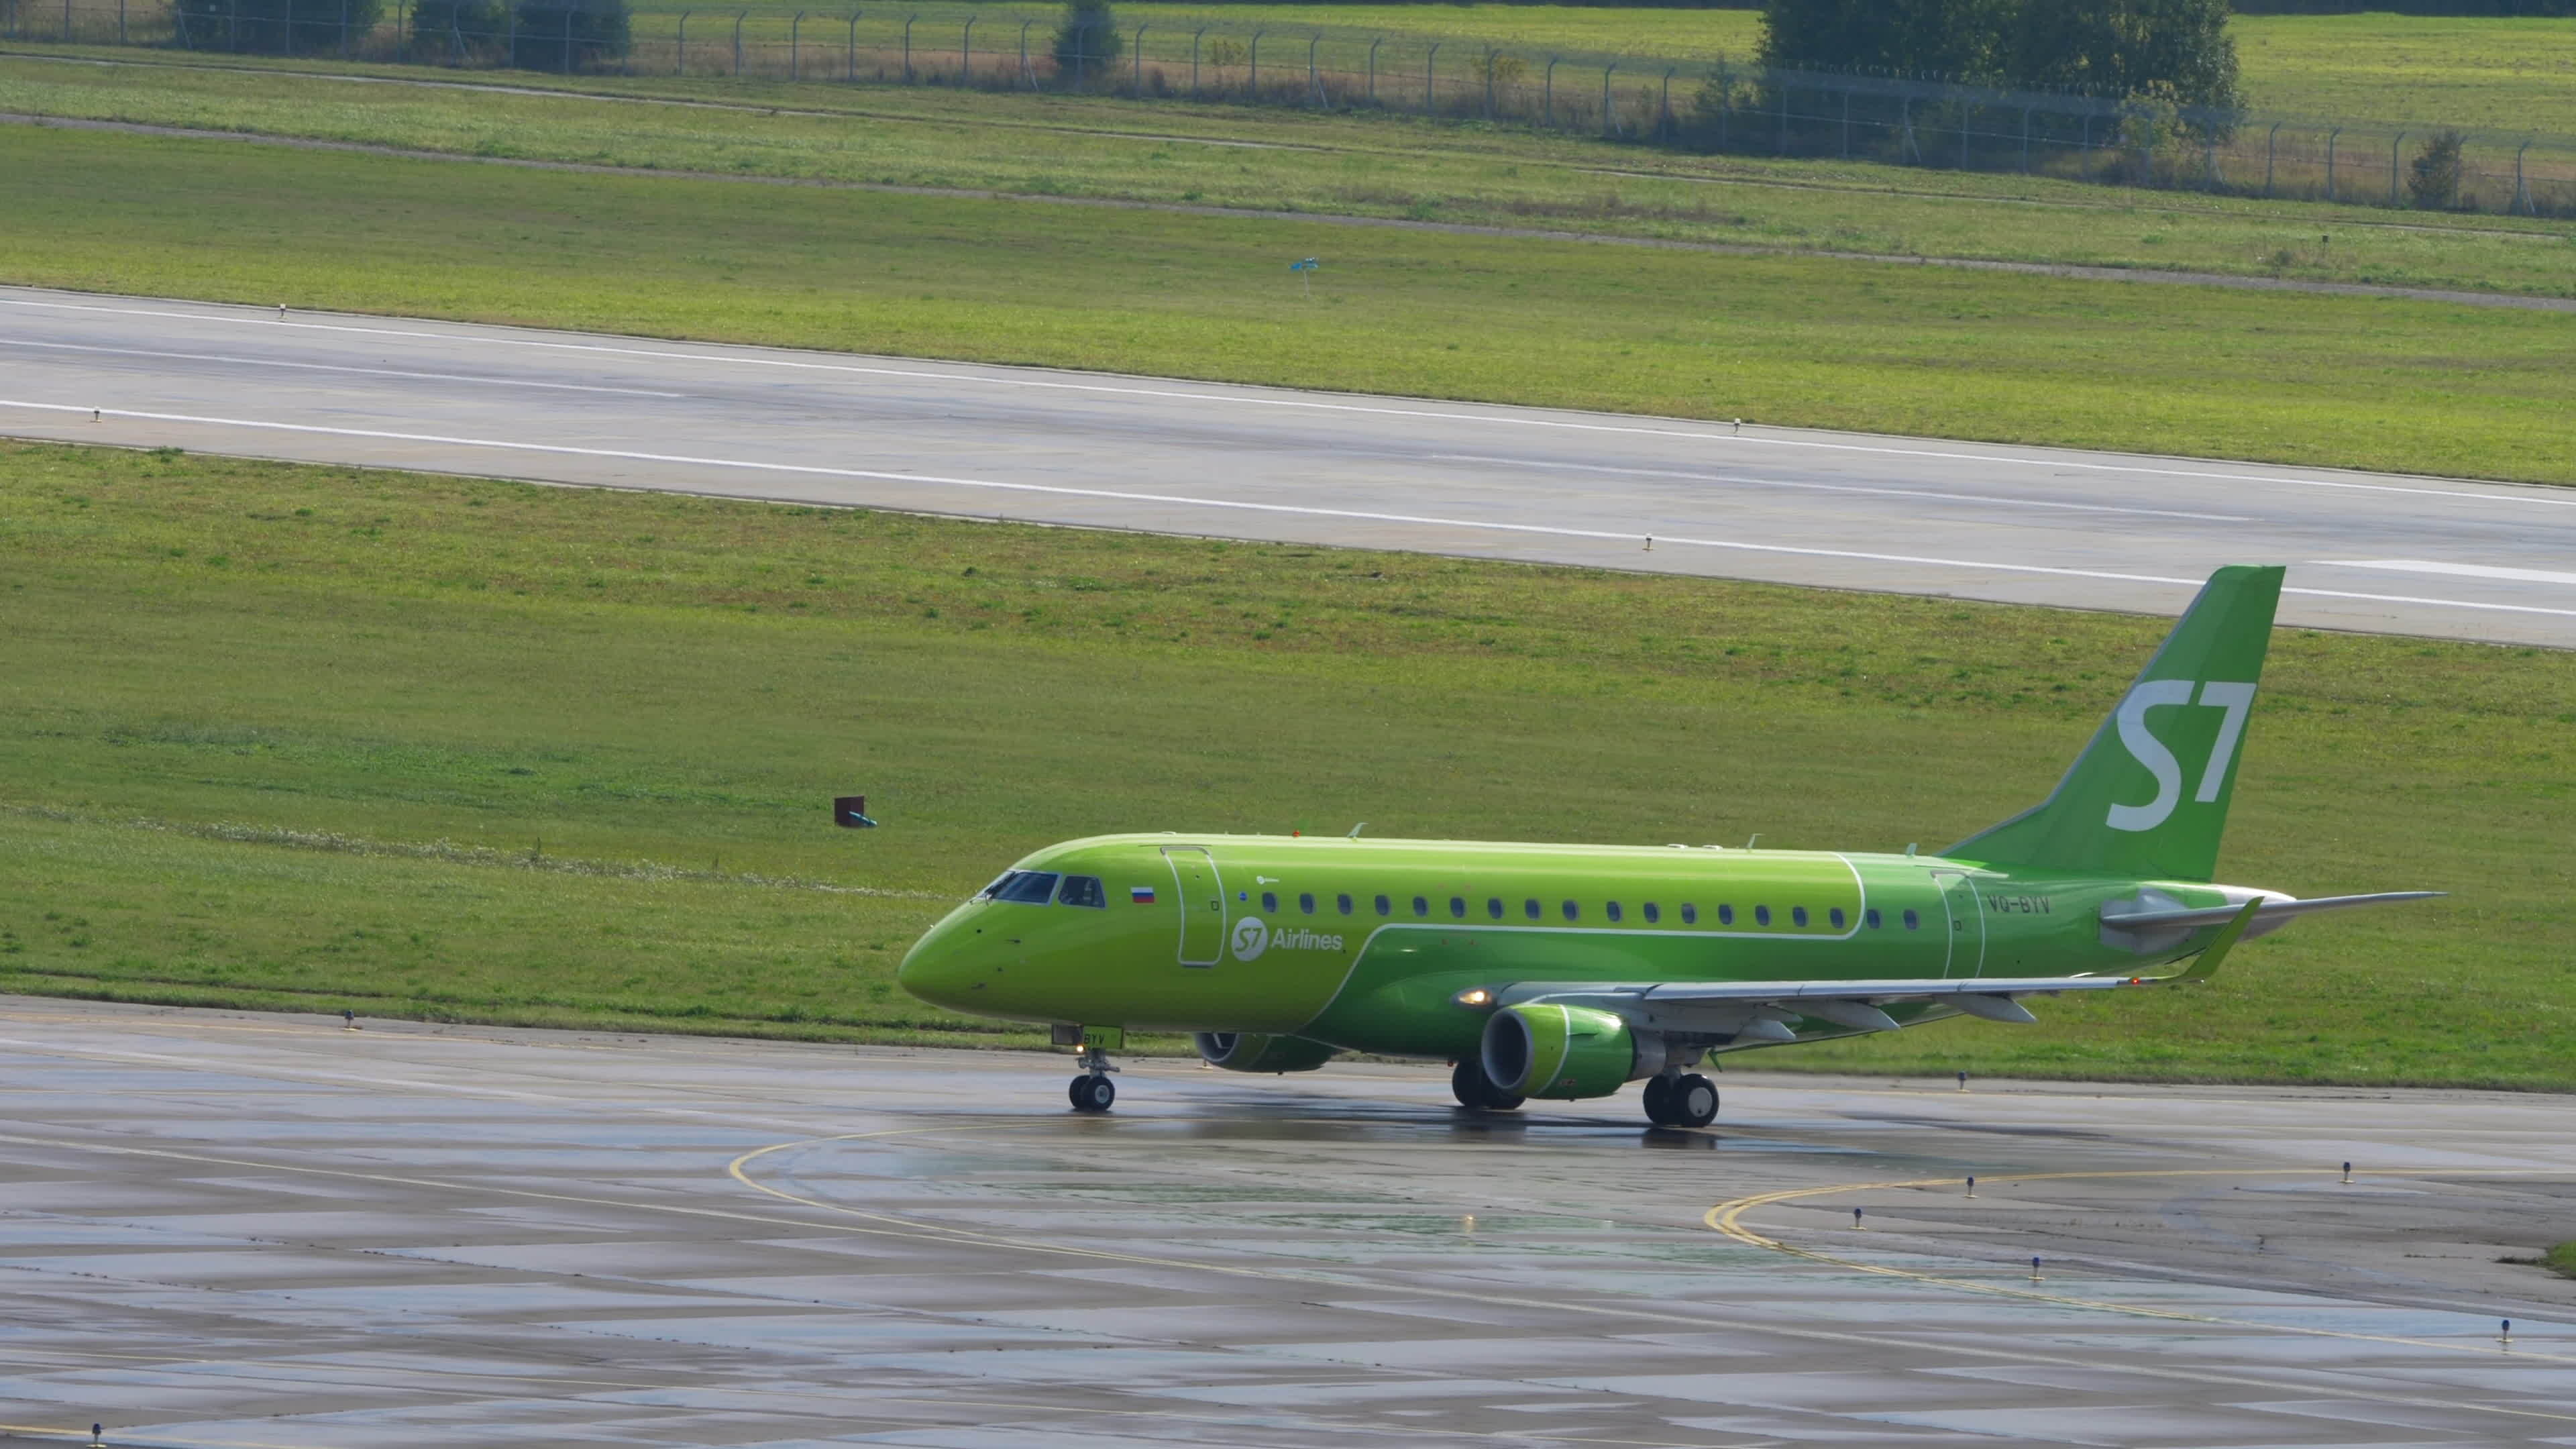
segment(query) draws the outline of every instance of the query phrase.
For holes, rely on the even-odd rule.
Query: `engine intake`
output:
[[[1326,1044],[1294,1036],[1224,1032],[1200,1032],[1194,1038],[1199,1055],[1208,1063],[1224,1070],[1261,1073],[1309,1072],[1323,1066],[1339,1049]]]
[[[1584,1007],[1541,1003],[1505,1007],[1488,1018],[1482,1041],[1482,1061],[1487,1078],[1505,1093],[1522,1097],[1572,1100],[1614,1094],[1628,1081],[1661,1071],[1666,1053],[1660,1036],[1636,1033],[1615,1013]]]

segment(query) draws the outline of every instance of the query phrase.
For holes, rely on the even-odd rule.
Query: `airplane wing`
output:
[[[1789,1022],[1804,1017],[1859,1031],[1896,1030],[1903,1024],[1883,1008],[1897,1003],[1938,1007],[1999,1022],[2026,1024],[2037,1020],[2016,998],[2023,996],[2113,990],[2208,980],[2266,904],[2259,898],[2219,912],[2225,927],[2185,970],[2158,976],[2104,975],[1974,978],[1901,978],[1819,981],[1522,984],[1500,994],[1500,1004],[1551,1003],[1587,1006],[1616,1013],[1640,1028],[1726,1037],[1731,1043],[1790,1042],[1799,1038]]]

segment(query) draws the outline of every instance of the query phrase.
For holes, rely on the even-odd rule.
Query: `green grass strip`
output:
[[[891,981],[903,949],[952,902],[1034,846],[1107,829],[1342,830],[1435,837],[1934,848],[2038,799],[2167,627],[2156,619],[1319,549],[1156,538],[106,450],[0,446],[0,591],[12,628],[0,722],[0,991],[436,1019],[973,1044],[1035,1040],[908,1000]],[[2450,899],[2300,923],[2239,953],[2209,989],[2046,1004],[2034,1029],[1969,1023],[1759,1057],[1763,1067],[2569,1089],[2565,943],[2576,916],[2564,821],[2576,793],[2576,654],[2285,630],[2249,741],[2225,866],[2228,879],[2309,894],[2425,886]],[[886,826],[871,833],[831,829],[828,798],[863,790]]]

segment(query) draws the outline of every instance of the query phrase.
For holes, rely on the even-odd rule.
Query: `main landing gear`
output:
[[[1097,1048],[1088,1048],[1078,1060],[1084,1074],[1073,1077],[1067,1088],[1069,1102],[1075,1111],[1087,1113],[1106,1113],[1111,1107],[1116,1097],[1116,1089],[1108,1074],[1117,1070],[1109,1061],[1105,1053]]]
[[[1664,1074],[1648,1079],[1644,1088],[1644,1107],[1649,1120],[1658,1126],[1692,1128],[1705,1127],[1714,1121],[1719,1109],[1719,1093],[1707,1076],[1693,1073],[1685,1075]]]
[[[1462,1107],[1482,1111],[1512,1111],[1523,1105],[1525,1098],[1502,1091],[1486,1076],[1480,1059],[1470,1058],[1454,1063],[1451,1083],[1453,1095]]]

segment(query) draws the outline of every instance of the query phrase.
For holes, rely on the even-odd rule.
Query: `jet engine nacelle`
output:
[[[1315,1041],[1292,1036],[1225,1032],[1202,1032],[1195,1035],[1195,1045],[1203,1060],[1225,1070],[1260,1073],[1283,1073],[1315,1070],[1336,1054],[1337,1048]]]
[[[1658,1034],[1636,1032],[1617,1014],[1587,1007],[1540,1003],[1504,1007],[1489,1018],[1482,1038],[1482,1060],[1486,1076],[1506,1094],[1530,1098],[1572,1099],[1610,1095],[1629,1081],[1661,1071],[1667,1056],[1664,1043]]]

